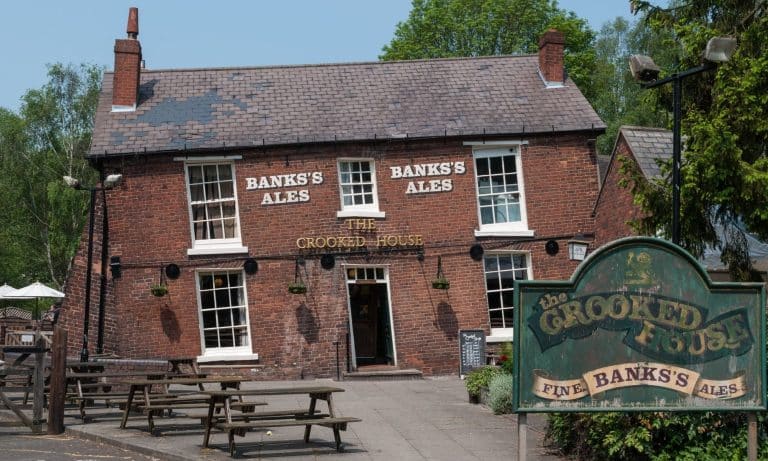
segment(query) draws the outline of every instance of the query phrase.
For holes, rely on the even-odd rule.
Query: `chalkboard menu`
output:
[[[474,369],[482,367],[486,364],[485,343],[485,334],[483,330],[459,330],[460,356],[460,375],[465,375]]]

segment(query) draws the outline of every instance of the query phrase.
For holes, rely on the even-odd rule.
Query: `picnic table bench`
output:
[[[301,386],[303,387],[250,389],[211,391],[203,392],[211,397],[205,421],[204,448],[209,447],[210,435],[213,428],[226,432],[228,436],[228,447],[230,456],[237,456],[235,436],[244,436],[249,430],[276,427],[305,426],[304,442],[308,444],[312,425],[318,425],[332,429],[337,452],[344,451],[339,432],[346,430],[348,423],[362,421],[354,417],[336,416],[332,400],[333,393],[345,391],[341,388],[324,386]],[[309,407],[305,409],[291,410],[280,410],[260,412],[244,412],[236,416],[231,413],[232,398],[243,399],[248,396],[261,396],[300,395],[305,393],[310,399]],[[328,413],[319,413],[316,408],[318,400],[326,401]],[[223,405],[223,416],[214,415],[217,405]]]
[[[178,409],[209,408],[209,399],[207,395],[200,397],[207,391],[197,391],[166,400],[152,399],[152,387],[158,385],[164,385],[167,392],[167,385],[192,386],[201,386],[205,384],[218,384],[222,390],[234,388],[238,388],[241,382],[250,380],[248,378],[237,376],[222,376],[218,377],[198,377],[131,380],[123,383],[130,386],[120,427],[121,429],[125,429],[137,392],[144,398],[135,407],[141,410],[143,414],[147,416],[148,428],[151,434],[155,435],[155,427],[153,416],[160,415],[167,410],[169,414]],[[247,411],[253,411],[253,406],[266,404],[261,402],[250,402],[243,405],[239,404],[235,407],[240,407]],[[223,404],[217,406],[222,409]]]

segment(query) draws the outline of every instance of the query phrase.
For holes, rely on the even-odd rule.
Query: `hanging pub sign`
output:
[[[765,297],[763,285],[758,283],[713,283],[700,265],[685,250],[660,239],[638,237],[618,240],[598,250],[579,266],[570,281],[515,281],[516,307],[514,408],[516,412],[615,411],[765,410]]]

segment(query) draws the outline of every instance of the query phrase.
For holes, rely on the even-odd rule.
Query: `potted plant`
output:
[[[306,284],[305,286],[303,282],[299,281],[300,282],[293,282],[288,284],[288,289],[289,293],[296,294],[302,294],[306,293],[307,289]]]
[[[432,283],[432,287],[435,289],[440,289],[445,290],[449,288],[450,286],[450,282],[444,277],[440,277],[438,278],[433,280]]]
[[[481,399],[481,394],[486,393],[490,382],[493,377],[502,373],[500,369],[494,366],[489,365],[472,371],[466,376],[465,383],[469,396],[469,403],[479,403]]]
[[[153,296],[160,297],[164,296],[167,294],[168,290],[167,286],[163,284],[155,284],[150,287],[150,290]]]

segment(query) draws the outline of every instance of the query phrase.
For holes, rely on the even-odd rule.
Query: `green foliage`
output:
[[[488,403],[494,414],[504,414],[512,412],[513,384],[513,378],[511,374],[503,373],[495,376],[491,379],[488,386],[489,390],[489,398]]]
[[[101,71],[99,67],[84,65],[78,66],[55,64],[48,67],[48,82],[42,88],[30,90],[23,96],[19,114],[0,108],[0,199],[2,203],[15,205],[0,208],[0,279],[18,286],[37,280],[45,281],[61,288],[74,255],[87,214],[88,194],[65,187],[62,181],[64,175],[74,176],[87,184],[96,184],[96,173],[83,158],[90,144],[93,119],[97,102]]]
[[[689,461],[720,460],[737,460],[746,459],[747,429],[746,415],[742,413],[718,413],[708,412],[686,413],[618,413],[550,414],[547,430],[547,439],[565,454],[583,460],[622,460],[626,459],[660,461],[683,460]],[[768,459],[766,424],[764,415],[758,415],[759,427],[759,459],[764,460]]]
[[[765,240],[768,236],[768,169],[768,16],[764,3],[745,0],[691,0],[675,2],[672,8],[657,7],[648,2],[634,0],[633,6],[645,19],[652,33],[671,35],[675,39],[669,48],[675,52],[677,62],[675,66],[661,63],[664,75],[699,65],[702,51],[710,37],[728,35],[737,37],[738,45],[736,52],[729,62],[719,65],[715,70],[688,77],[683,82],[682,134],[685,142],[683,151],[681,204],[682,245],[696,256],[706,245],[721,246],[718,235],[710,230],[717,224],[726,225],[739,221],[750,231]],[[637,192],[646,215],[644,226],[669,234],[671,208],[668,199],[669,180]],[[657,108],[669,112],[670,84],[650,91],[658,93]],[[749,276],[749,270],[735,270],[734,273]]]
[[[482,56],[537,53],[539,39],[548,28],[556,28],[565,34],[565,63],[570,76],[586,94],[590,94],[590,80],[594,70],[595,58],[592,46],[594,34],[585,20],[558,8],[556,0],[413,0],[412,9],[407,20],[398,24],[392,41],[383,47],[382,60],[398,60]]]
[[[511,375],[514,373],[513,362],[513,347],[511,342],[506,342],[501,345],[499,359],[496,364],[501,368],[502,372]]]
[[[475,396],[479,396],[482,388],[487,388],[489,385],[492,378],[502,373],[498,367],[492,366],[489,365],[472,371],[466,376],[465,383],[466,387],[469,394]]]

